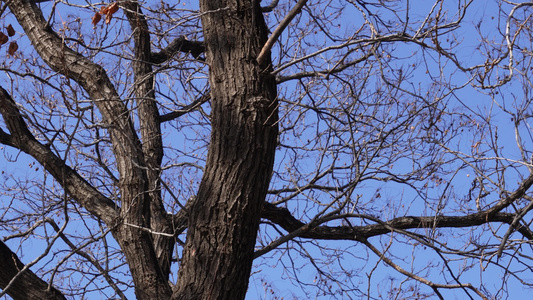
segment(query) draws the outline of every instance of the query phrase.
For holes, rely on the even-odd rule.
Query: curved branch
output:
[[[270,51],[277,40],[281,34],[289,24],[292,20],[301,10],[308,0],[299,0],[297,4],[293,7],[280,23],[278,26],[268,39],[264,46],[262,48],[256,60],[260,66],[263,62],[270,55],[267,55]]]
[[[25,269],[25,265],[20,260],[17,255],[13,252],[0,240],[0,266],[2,266],[2,272],[0,272],[0,288],[4,289],[9,285],[6,293],[14,299],[59,299],[63,300],[67,298],[58,290],[44,281],[29,269]],[[11,280],[17,276],[18,277],[10,284]]]
[[[206,92],[205,94],[191,103],[176,111],[171,112],[163,115],[159,118],[161,123],[173,120],[177,118],[194,110],[203,104],[211,99],[210,93]]]
[[[309,77],[320,77],[327,78],[329,75],[338,73],[350,67],[365,61],[369,59],[370,57],[374,55],[374,51],[369,51],[361,57],[345,63],[341,63],[337,64],[334,68],[321,70],[317,71],[310,71],[297,73],[285,76],[280,75],[276,76],[276,82],[279,84],[287,81]]]
[[[376,247],[366,240],[363,240],[362,243],[366,246],[387,264],[396,270],[400,273],[408,277],[427,285],[433,289],[440,296],[438,289],[463,289],[469,296],[467,289],[471,290],[483,299],[488,300],[481,292],[480,290],[476,288],[470,283],[464,284],[459,283],[457,284],[439,284],[410,272],[409,272],[397,264],[383,253],[376,248]],[[473,299],[472,297],[469,298]]]
[[[20,0],[7,1],[10,10],[23,28],[39,56],[54,70],[75,81],[86,90],[100,111],[109,129],[115,157],[117,161],[117,167],[124,185],[132,184],[140,186],[143,175],[138,166],[145,166],[139,139],[136,133],[127,108],[120,98],[103,67],[89,60],[79,53],[69,48],[51,27],[44,18],[41,9],[32,2]],[[135,191],[136,196],[142,191]]]
[[[288,209],[278,207],[270,203],[265,202],[262,213],[262,218],[266,219],[278,225],[289,233],[298,232],[290,237],[296,237],[327,240],[346,240],[363,241],[371,237],[386,234],[396,230],[416,229],[427,228],[456,228],[469,227],[494,222],[499,222],[508,224],[512,224],[516,217],[516,214],[510,213],[502,213],[498,212],[494,213],[492,208],[488,210],[481,212],[463,216],[438,216],[416,217],[412,216],[400,217],[384,222],[379,222],[379,219],[353,214],[347,214],[342,216],[349,217],[363,217],[379,223],[363,226],[322,226],[307,224],[297,219],[290,213]],[[533,232],[528,228],[522,227],[517,230],[530,240],[533,240]]]
[[[103,195],[71,168],[61,159],[57,156],[47,147],[36,140],[29,130],[18,109],[14,101],[4,88],[0,87],[0,112],[10,133],[0,131],[0,143],[14,147],[30,155],[40,163],[56,180],[65,190],[69,194],[90,212],[108,224],[113,224],[118,216],[117,209],[115,203]]]
[[[159,52],[152,53],[150,61],[154,64],[162,64],[170,59],[178,52],[190,53],[196,59],[200,59],[200,55],[205,52],[205,47],[203,41],[190,41],[184,36],[180,36],[172,41],[167,47],[163,49]]]
[[[274,8],[278,6],[279,0],[273,0],[269,5],[262,7],[261,6],[261,10],[264,14],[265,12],[269,12],[273,11]]]

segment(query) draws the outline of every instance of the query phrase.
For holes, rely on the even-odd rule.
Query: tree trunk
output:
[[[271,72],[270,56],[259,66],[256,58],[267,39],[268,32],[257,0],[229,0],[223,1],[201,0],[200,4],[206,49],[206,59],[209,66],[212,104],[211,119],[212,124],[211,141],[204,174],[200,185],[197,199],[190,213],[187,241],[179,271],[178,283],[173,299],[244,299],[248,284],[262,205],[265,198],[273,166],[277,135],[277,113],[276,84]]]

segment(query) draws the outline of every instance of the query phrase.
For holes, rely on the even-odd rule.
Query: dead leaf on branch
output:
[[[107,14],[108,10],[109,10],[109,6],[102,6],[99,12],[99,13],[103,15]]]
[[[11,42],[8,49],[8,54],[12,56],[13,56],[15,52],[16,52],[18,48],[18,44],[15,42]]]
[[[117,12],[119,8],[118,3],[119,2],[115,2],[111,4],[106,6],[101,7],[100,12],[98,13],[105,15],[111,14],[111,15]]]
[[[92,18],[92,22],[93,26],[96,26],[97,24],[101,19],[102,18],[100,13],[96,12],[94,16]]]
[[[108,6],[108,9],[107,14],[111,14],[111,15],[117,12],[119,8],[118,3],[119,2],[116,2]]]
[[[109,24],[110,23],[112,18],[112,14],[108,14],[106,15],[105,24]]]
[[[9,37],[11,37],[15,35],[15,31],[10,23],[7,27],[7,32]]]
[[[9,37],[8,36],[1,32],[0,33],[0,46],[7,43],[9,39]]]
[[[94,26],[101,20],[101,15],[106,15],[105,22],[105,24],[109,24],[111,21],[114,13],[116,13],[119,9],[119,7],[118,2],[115,2],[111,4],[110,5],[101,7],[100,11],[95,13],[95,14],[92,19],[92,22]]]

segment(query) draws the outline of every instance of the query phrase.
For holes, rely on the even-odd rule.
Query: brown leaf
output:
[[[112,18],[112,14],[108,14],[106,15],[105,24],[109,24],[110,23]]]
[[[13,56],[15,52],[16,52],[18,48],[18,44],[15,42],[11,42],[8,49],[8,54],[12,56]]]
[[[114,2],[114,3],[108,6],[108,8],[107,13],[109,14],[113,14],[118,11],[119,8],[118,3],[119,2]]]
[[[100,13],[100,14],[104,14],[103,15],[107,14],[109,7],[110,6],[103,6],[102,8],[101,6]]]
[[[2,45],[6,43],[7,43],[8,39],[9,40],[8,36],[1,32],[0,33],[0,45]]]
[[[10,23],[7,27],[7,32],[9,37],[11,37],[15,35],[15,31]]]
[[[92,22],[93,26],[96,26],[97,24],[101,19],[101,15],[100,13],[96,12],[94,16],[92,18]]]

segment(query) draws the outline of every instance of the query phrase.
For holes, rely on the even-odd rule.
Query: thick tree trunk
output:
[[[178,284],[173,299],[244,299],[248,284],[262,205],[265,198],[273,166],[277,135],[277,117],[276,84],[270,73],[270,57],[262,65],[258,65],[256,58],[267,38],[268,31],[257,0],[229,0],[223,1],[201,0],[202,22],[206,47],[206,58],[209,65],[212,103],[211,119],[212,123],[211,141],[204,175],[199,188],[198,196],[190,215],[186,246],[179,272]]]

